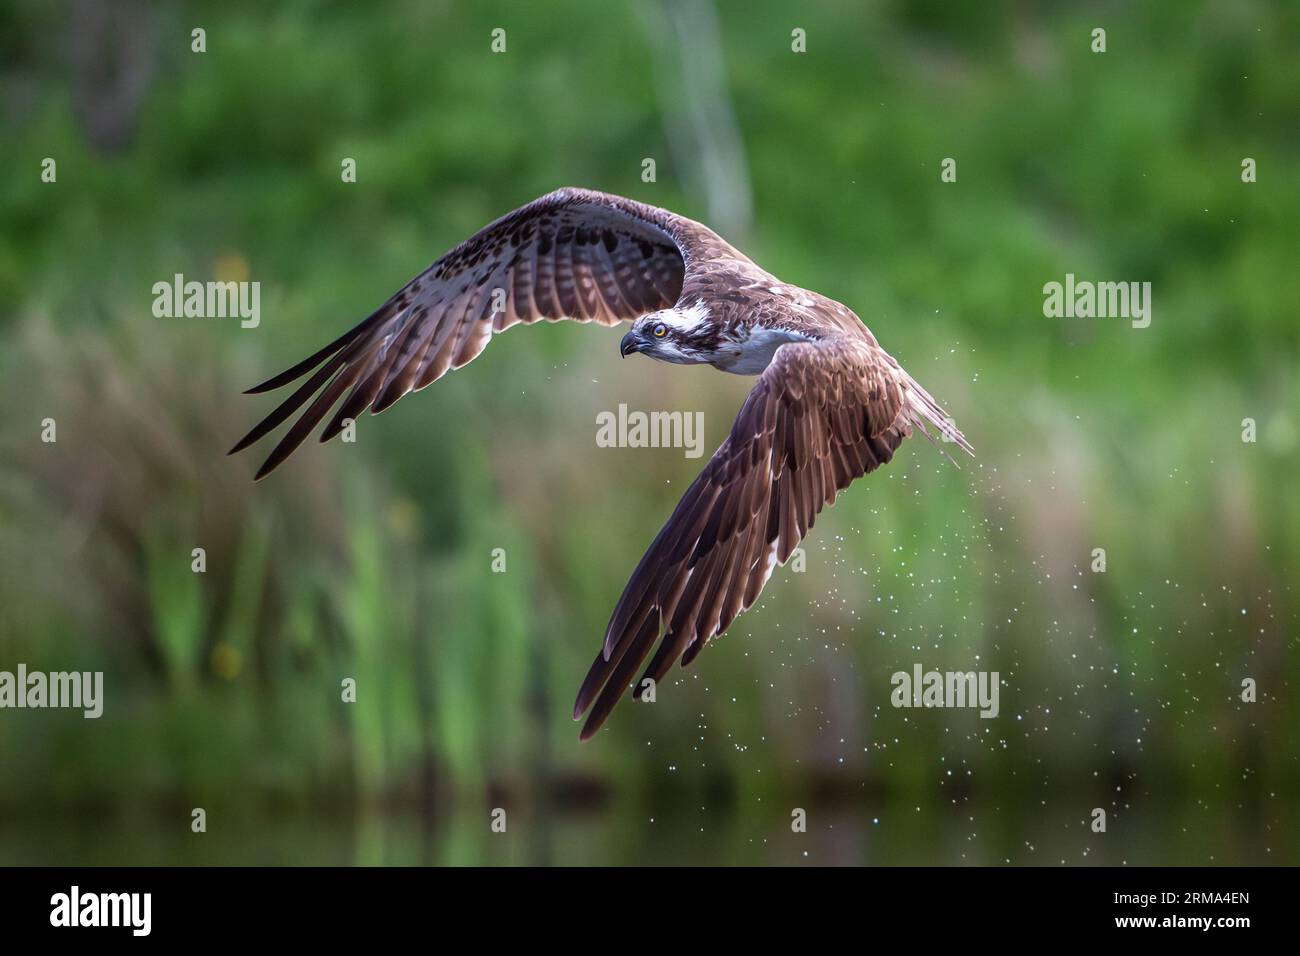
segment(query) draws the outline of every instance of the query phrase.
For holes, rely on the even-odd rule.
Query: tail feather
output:
[[[936,440],[930,429],[937,432],[941,441],[955,444],[973,458],[975,455],[973,447],[952,419],[928,392],[910,377],[906,376],[908,388],[908,418],[927,439],[937,444]]]

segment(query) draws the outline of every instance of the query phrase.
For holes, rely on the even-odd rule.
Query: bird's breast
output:
[[[733,335],[723,339],[715,356],[709,361],[718,369],[735,374],[748,375],[760,374],[767,367],[779,346],[792,342],[809,341],[810,337],[802,333],[789,329],[756,326],[748,329],[737,329]]]

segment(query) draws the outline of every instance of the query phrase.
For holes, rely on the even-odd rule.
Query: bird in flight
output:
[[[574,720],[588,714],[580,738],[587,739],[601,727],[652,649],[655,653],[631,692],[636,696],[661,681],[676,659],[685,666],[758,597],[777,564],[784,564],[823,508],[855,479],[886,463],[915,427],[932,440],[931,430],[971,454],[971,446],[930,394],[904,371],[849,308],[822,295],[779,281],[701,223],[621,196],[567,187],[536,199],[483,228],[417,275],[363,322],[294,366],[248,391],[260,394],[312,375],[230,451],[242,451],[305,407],[256,474],[259,480],[278,467],[333,410],[319,438],[327,442],[367,408],[374,414],[478,357],[495,333],[541,320],[631,324],[619,351],[677,364],[709,364],[722,371],[758,376],[727,437],[685,493],[635,569],[614,609],[602,644],[576,698]]]

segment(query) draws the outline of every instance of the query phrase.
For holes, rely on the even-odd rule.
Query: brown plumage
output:
[[[818,294],[780,282],[700,223],[628,199],[586,190],[560,189],[505,215],[432,264],[362,323],[299,364],[249,391],[264,392],[314,374],[232,449],[232,454],[253,443],[302,410],[256,475],[260,480],[282,463],[329,413],[335,413],[319,436],[326,442],[363,411],[378,412],[479,355],[492,335],[520,323],[566,319],[610,325],[636,319],[620,350],[682,364],[707,363],[725,371],[760,375],[727,438],[686,492],[630,578],[574,705],[575,720],[591,709],[581,735],[585,740],[600,727],[658,641],[658,647],[635,687],[660,681],[678,658],[684,666],[756,600],[776,564],[785,562],[823,507],[856,478],[886,463],[914,427],[931,428],[969,453],[970,446],[937,404],[883,349],[851,310]]]

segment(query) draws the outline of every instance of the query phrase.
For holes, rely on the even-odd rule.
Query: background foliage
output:
[[[1297,862],[1297,441],[1300,269],[1296,52],[1300,9],[1287,2],[783,4],[406,3],[23,3],[0,4],[0,394],[0,668],[105,670],[106,713],[0,712],[0,862]],[[957,470],[918,441],[818,520],[804,574],[778,572],[761,602],[648,706],[622,704],[605,732],[580,747],[570,703],[630,569],[700,465],[675,451],[596,448],[595,414],[618,407],[704,410],[710,449],[723,438],[750,381],[616,357],[618,330],[555,326],[510,332],[465,371],[359,427],[357,444],[311,445],[265,483],[250,483],[256,460],[223,453],[271,404],[239,393],[348,328],[437,255],[497,215],[562,184],[619,192],[708,220],[775,274],[845,301],[959,420],[980,456]],[[917,663],[1000,671],[1002,716],[891,709],[889,674]],[[1041,287],[1066,275],[1154,284],[1153,324],[1043,318]],[[150,288],[173,275],[260,281],[263,322],[153,318]],[[508,835],[489,834],[487,812],[509,808]],[[209,810],[209,834],[189,833],[193,806]],[[810,809],[809,833],[790,834],[794,806]],[[339,703],[342,677],[358,679],[358,703]],[[1259,681],[1259,703],[1238,700],[1243,676]],[[1089,831],[1092,807],[1111,814],[1108,834]],[[940,183],[939,161],[957,158],[958,182]],[[357,159],[358,183],[340,182],[341,158]],[[57,158],[57,184],[39,181],[42,158]],[[1093,27],[1107,28],[1108,52],[1089,52]],[[38,441],[44,417],[57,419],[57,444]],[[189,52],[192,27],[207,30],[207,53]],[[207,573],[189,572],[193,547],[207,549]],[[808,53],[791,53],[792,28],[807,30]],[[507,53],[489,52],[494,27],[507,29]],[[508,573],[488,571],[496,547],[507,549]],[[642,158],[657,159],[658,182],[641,182]],[[1245,156],[1258,161],[1259,182],[1240,181]],[[1095,547],[1107,549],[1107,573],[1089,571]],[[1258,442],[1240,441],[1244,417],[1258,421]]]

